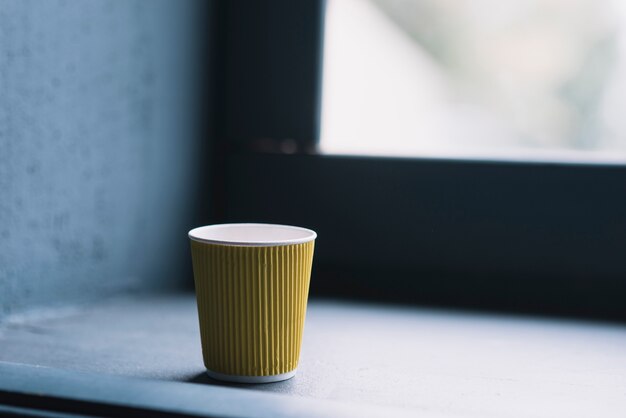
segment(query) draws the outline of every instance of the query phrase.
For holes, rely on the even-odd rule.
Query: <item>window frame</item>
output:
[[[545,162],[521,162],[322,155],[316,152],[320,118],[324,1],[292,2],[285,0],[264,0],[251,5],[242,1],[216,1],[213,101],[214,108],[212,218],[213,222],[264,222],[297,224],[315,229],[319,234],[312,287],[314,294],[473,308],[626,319],[626,257],[622,249],[626,248],[626,166],[617,164]]]

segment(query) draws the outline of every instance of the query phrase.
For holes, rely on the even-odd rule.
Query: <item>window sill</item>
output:
[[[194,295],[171,296],[113,300],[81,311],[66,312],[62,315],[10,321],[0,328],[0,361],[51,367],[70,380],[75,376],[98,387],[98,380],[115,382],[112,386],[141,385],[151,388],[161,382],[171,394],[181,391],[205,397],[205,403],[195,412],[203,414],[242,414],[242,405],[264,405],[250,409],[248,416],[271,416],[281,413],[323,415],[349,411],[361,415],[398,415],[420,413],[425,416],[500,416],[504,417],[617,416],[626,409],[626,326],[612,324],[479,314],[332,301],[312,300],[309,305],[300,365],[297,376],[289,381],[262,385],[226,385],[210,380],[204,373],[200,349]],[[6,395],[16,383],[9,372],[0,374],[0,388]],[[31,382],[36,393],[46,393],[45,380],[55,382],[54,376]],[[242,398],[240,405],[212,402],[212,396]],[[26,376],[35,369],[46,376],[46,369],[25,367],[26,373],[12,372]],[[170,396],[172,403],[180,406],[186,395]],[[91,384],[83,384],[81,391],[89,391]],[[210,410],[217,405],[227,409]],[[59,389],[50,385],[50,392]]]

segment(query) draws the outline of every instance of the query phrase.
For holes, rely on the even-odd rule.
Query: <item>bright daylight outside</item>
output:
[[[626,162],[626,2],[606,0],[328,0],[325,28],[322,104],[321,151],[326,153],[401,156],[609,162]]]

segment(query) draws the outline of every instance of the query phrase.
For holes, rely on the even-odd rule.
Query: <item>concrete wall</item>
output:
[[[99,297],[132,291],[169,289],[189,280],[187,230],[198,220],[199,204],[207,199],[201,192],[206,152],[201,136],[198,100],[205,92],[201,89],[204,41],[203,0],[0,0],[0,316],[44,306],[89,302]]]

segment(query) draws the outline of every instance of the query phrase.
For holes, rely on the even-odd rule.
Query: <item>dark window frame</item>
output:
[[[215,7],[214,89],[213,222],[247,221],[289,223],[311,227],[319,232],[312,293],[463,307],[626,319],[626,197],[626,166],[615,164],[580,164],[549,162],[476,161],[443,159],[363,157],[321,155],[315,152],[319,131],[324,1],[293,2],[286,0],[265,0],[253,3],[218,0]]]

